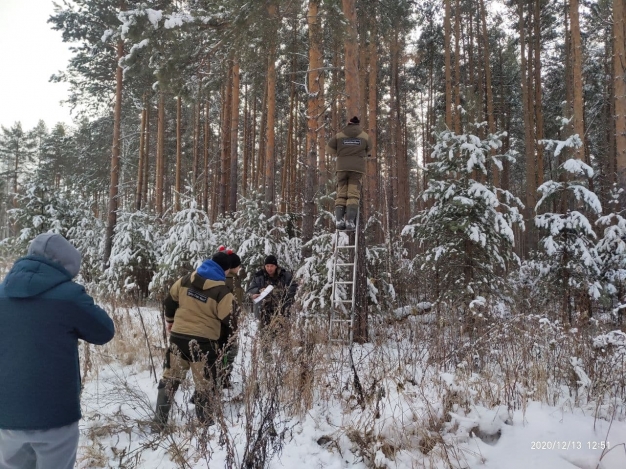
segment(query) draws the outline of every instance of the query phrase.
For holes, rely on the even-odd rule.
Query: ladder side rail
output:
[[[336,290],[336,269],[338,249],[339,238],[339,234],[338,230],[335,234],[333,256],[333,265],[331,277],[332,284],[331,291],[331,314],[329,328],[329,340],[332,341],[333,327],[333,322],[336,318],[335,300]]]

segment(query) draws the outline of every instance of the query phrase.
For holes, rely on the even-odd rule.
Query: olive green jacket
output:
[[[171,333],[178,336],[218,340],[220,336],[222,323],[228,323],[233,307],[233,295],[223,281],[205,279],[195,272],[176,281],[170,290],[168,297],[165,301],[165,318],[168,323],[173,323]]]
[[[366,170],[365,158],[369,155],[372,147],[370,139],[367,133],[358,125],[351,124],[346,127],[328,142],[326,150],[332,155],[336,155],[336,171],[351,171],[365,174]]]

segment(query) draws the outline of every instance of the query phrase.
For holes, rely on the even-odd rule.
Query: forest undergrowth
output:
[[[121,468],[141,467],[148,451],[164,451],[177,467],[191,468],[219,457],[228,468],[265,468],[311,419],[331,425],[332,431],[319,435],[318,446],[374,469],[399,461],[411,460],[414,467],[469,467],[468,460],[478,458],[466,443],[475,437],[493,445],[500,437],[502,425],[514,425],[532,401],[552,406],[566,413],[580,411],[606,421],[626,419],[626,335],[617,329],[609,316],[601,316],[578,327],[567,327],[547,314],[522,308],[485,307],[474,316],[471,335],[456,313],[442,307],[426,313],[410,307],[405,315],[380,315],[371,317],[370,342],[359,344],[349,347],[329,344],[326,319],[295,314],[269,334],[261,334],[251,313],[242,320],[239,356],[234,369],[235,386],[218,399],[216,425],[207,429],[196,424],[190,399],[194,388],[190,379],[182,384],[168,431],[158,434],[149,433],[154,401],[147,379],[138,387],[131,377],[149,371],[152,389],[160,377],[165,344],[158,308],[111,307],[118,335],[105,347],[82,346],[81,365],[84,386],[94,393],[90,382],[99,381],[97,400],[104,411],[85,411],[87,444],[79,451],[84,467],[107,467],[113,453]],[[120,445],[106,444],[117,439]]]

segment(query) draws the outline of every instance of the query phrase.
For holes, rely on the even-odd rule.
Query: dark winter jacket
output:
[[[289,307],[293,304],[297,288],[297,283],[293,281],[293,276],[290,272],[278,266],[274,277],[270,277],[264,268],[255,273],[248,287],[247,293],[251,295],[259,293],[262,288],[272,285],[274,289],[263,302],[262,309],[269,313],[274,314],[278,313],[283,314],[287,314]]]
[[[336,156],[336,171],[351,171],[361,173],[366,173],[366,168],[365,159],[371,151],[371,143],[368,135],[359,125],[351,124],[345,127],[334,137],[328,142],[327,151],[331,154]]]
[[[60,263],[38,255],[30,255],[18,260],[0,286],[0,428],[26,430],[55,428],[71,424],[81,418],[79,394],[81,386],[79,365],[78,338],[94,344],[103,344],[111,340],[114,334],[114,324],[104,310],[97,306],[81,285],[72,282],[73,275]],[[81,262],[79,253],[77,262],[66,264],[71,271]]]

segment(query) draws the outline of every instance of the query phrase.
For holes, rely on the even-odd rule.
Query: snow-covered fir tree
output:
[[[118,297],[127,298],[132,298],[138,302],[147,297],[149,293],[149,285],[157,265],[159,240],[158,233],[154,228],[157,224],[156,216],[143,211],[119,212],[108,267],[104,274],[104,290]]]
[[[291,270],[295,269],[300,263],[300,247],[301,241],[299,237],[290,236],[287,228],[290,222],[289,215],[277,213],[268,218],[265,214],[265,204],[254,195],[248,198],[240,198],[239,202],[240,210],[233,214],[220,217],[212,227],[214,237],[215,247],[222,245],[235,250],[242,260],[242,264],[248,273],[262,266],[266,255],[272,254],[276,256],[280,265]]]
[[[554,285],[558,285],[563,293],[563,312],[567,314],[566,319],[571,323],[573,316],[573,308],[578,306],[590,311],[590,299],[599,299],[601,287],[599,280],[601,262],[596,249],[596,234],[586,214],[600,215],[602,211],[601,203],[595,193],[588,189],[588,180],[593,177],[593,169],[581,160],[568,159],[556,170],[560,180],[548,180],[538,188],[541,197],[535,208],[536,213],[543,212],[535,217],[535,225],[546,233],[540,243],[543,255],[539,257],[544,266],[542,270],[544,278]],[[556,159],[565,148],[576,148],[583,144],[577,134],[565,140],[543,140],[546,149],[553,151]]]
[[[496,168],[501,171],[503,160],[514,160],[511,152],[501,153],[503,133],[491,134],[484,138],[479,137],[480,129],[486,124],[476,124],[473,133],[458,135],[448,129],[439,133],[431,155],[432,163],[427,164],[428,186],[423,194],[427,208],[413,218],[401,233],[416,240],[423,251],[414,259],[414,268],[421,269],[423,275],[431,276],[438,301],[462,301],[457,305],[467,308],[474,299],[483,296],[505,297],[505,275],[509,266],[520,262],[513,250],[515,241],[513,227],[516,223],[523,228],[523,221],[518,208],[523,206],[521,201],[509,192],[491,183],[490,171]]]
[[[620,200],[623,196],[623,189],[614,188],[611,193],[611,198],[608,203],[609,210],[613,210],[597,220],[596,225],[600,228],[604,227],[603,235],[598,241],[596,248],[601,264],[601,279],[604,291],[607,295],[609,300],[617,300],[617,306],[615,312],[620,322],[622,321],[625,300],[626,288],[626,220],[624,216],[624,210],[620,210]],[[610,301],[612,306],[614,301]]]
[[[158,260],[158,269],[150,284],[150,290],[157,293],[157,296],[165,291],[179,277],[199,267],[202,262],[210,256],[211,250],[215,243],[211,228],[210,221],[205,211],[199,209],[195,200],[189,200],[186,207],[174,215],[171,226],[164,237]]]
[[[67,235],[71,242],[81,253],[81,268],[78,280],[88,286],[95,286],[102,275],[103,271],[102,259],[104,246],[104,239],[103,234],[105,229],[105,225],[103,220],[95,215],[92,210],[88,208],[84,208],[81,215],[73,226],[69,228]]]

